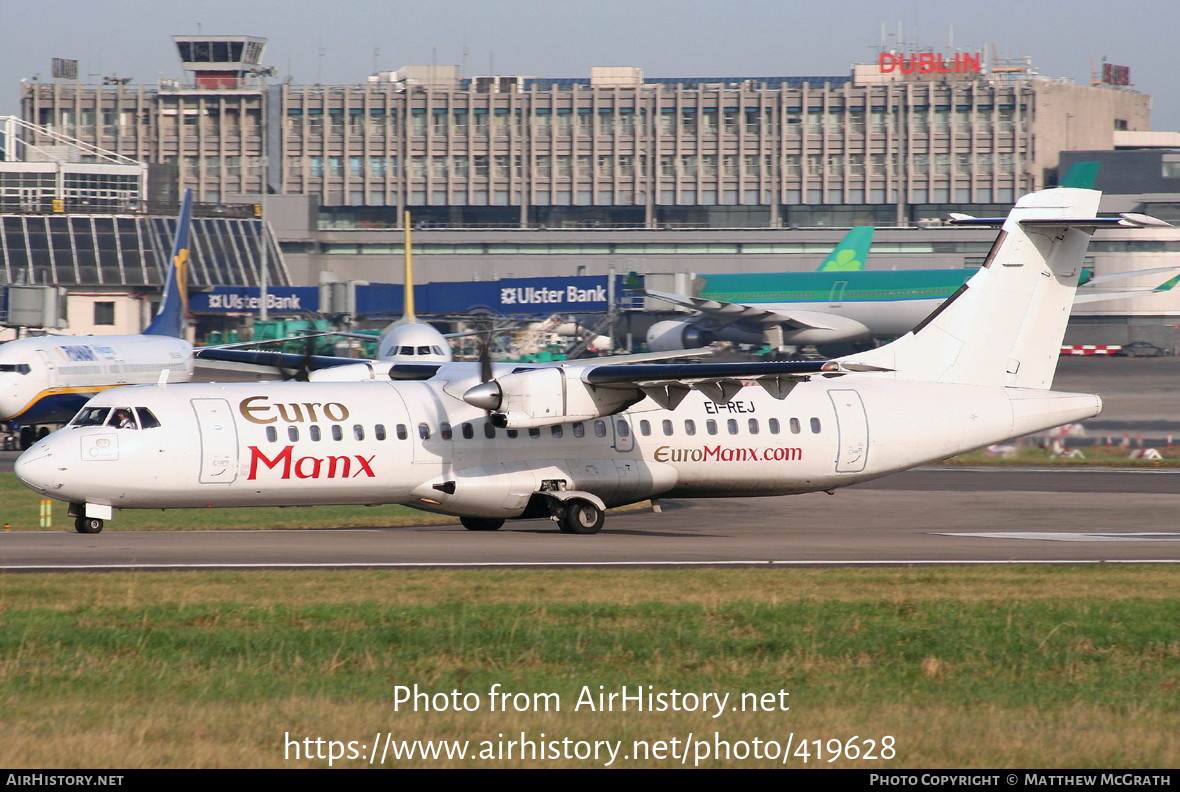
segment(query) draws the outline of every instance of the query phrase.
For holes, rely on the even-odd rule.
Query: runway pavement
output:
[[[106,532],[94,536],[65,531],[0,533],[0,571],[244,568],[383,568],[465,566],[537,566],[713,564],[808,565],[1155,562],[1180,563],[1180,531],[1173,516],[1180,510],[1180,471],[1145,472],[922,469],[835,492],[759,499],[725,499],[667,502],[662,514],[641,511],[610,515],[603,533],[593,536],[563,535],[548,521],[517,521],[494,533],[467,532],[458,525],[334,530],[183,532]]]

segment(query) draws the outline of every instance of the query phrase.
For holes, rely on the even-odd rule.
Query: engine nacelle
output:
[[[388,361],[367,361],[330,367],[309,372],[307,381],[314,382],[347,382],[381,380],[387,380],[392,363]]]
[[[471,388],[462,396],[465,402],[492,413],[492,421],[498,426],[511,429],[530,428],[586,420],[616,413],[643,398],[643,394],[635,388],[594,387],[581,379],[582,370],[550,367],[517,371]]]
[[[646,340],[649,349],[654,352],[667,352],[704,347],[720,339],[712,332],[696,323],[673,320],[656,322],[648,330]]]

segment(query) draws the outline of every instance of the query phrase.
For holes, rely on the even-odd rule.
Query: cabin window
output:
[[[418,432],[420,439],[424,440],[428,440],[430,437],[430,429],[428,425],[424,422],[418,424]]]
[[[738,427],[736,419],[731,418],[727,420],[727,430],[729,434],[734,435],[738,434]]]
[[[343,432],[342,427],[338,424],[333,424],[331,428],[331,433],[333,441],[342,441],[343,437]]]
[[[716,435],[718,431],[718,427],[716,421],[712,419],[708,419],[706,422],[706,430],[709,435]]]
[[[616,431],[619,437],[625,439],[630,436],[630,429],[626,421],[620,419],[616,421]]]
[[[402,440],[406,440],[408,437],[408,430],[406,425],[400,423],[396,425],[396,435],[397,439]]]
[[[298,428],[292,425],[287,427],[287,435],[290,442],[297,442],[299,439],[299,435]]]
[[[768,427],[771,434],[780,434],[780,424],[777,418],[770,418],[768,421]]]
[[[650,436],[651,432],[651,426],[649,420],[641,420],[639,423],[640,432],[642,436]]]
[[[820,433],[821,429],[820,419],[816,417],[810,418],[810,423],[811,431],[816,434]]]
[[[800,421],[796,418],[789,419],[789,424],[791,433],[795,434],[799,434],[801,432]]]
[[[474,429],[470,422],[466,422],[461,425],[461,433],[464,439],[472,439],[474,436]]]
[[[551,434],[553,438],[561,438],[563,435],[563,428],[559,425],[555,425],[551,427]]]
[[[453,432],[451,424],[448,422],[442,422],[440,425],[440,435],[443,440],[451,440],[453,437]]]
[[[696,430],[695,421],[692,419],[685,419],[684,426],[686,435],[692,436],[696,434]]]
[[[268,442],[277,442],[277,429],[273,426],[267,426],[265,430],[266,438]]]
[[[363,426],[358,424],[353,426],[353,430],[354,438],[359,441],[363,441],[365,438],[365,434]]]
[[[309,437],[313,442],[317,442],[321,441],[321,428],[317,425],[313,425],[309,427]]]
[[[607,433],[605,423],[600,420],[595,420],[593,424],[595,436],[601,438],[605,437]]]
[[[387,435],[385,426],[382,424],[377,424],[374,428],[374,436],[378,441],[382,441],[386,440]]]
[[[585,431],[585,425],[581,422],[573,424],[572,430],[575,438],[580,438],[584,437]]]
[[[135,408],[139,421],[140,429],[146,429],[157,428],[161,426],[159,421],[149,409],[140,407],[142,408]]]
[[[495,428],[491,421],[487,420],[484,424],[484,434],[486,438],[491,439],[495,438]]]
[[[749,433],[753,435],[758,434],[759,430],[758,420],[755,418],[750,418],[748,422]]]

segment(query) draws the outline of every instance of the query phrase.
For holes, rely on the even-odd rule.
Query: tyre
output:
[[[605,521],[605,513],[591,502],[580,499],[572,499],[564,507],[558,521],[560,530],[565,533],[586,535],[599,533]]]
[[[75,529],[78,533],[89,534],[96,534],[102,532],[104,525],[104,520],[97,518],[91,518],[83,516],[75,517]]]
[[[461,517],[460,522],[468,531],[495,531],[502,527],[505,521],[502,519],[469,517]]]

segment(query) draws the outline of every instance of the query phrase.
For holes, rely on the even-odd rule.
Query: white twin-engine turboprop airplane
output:
[[[551,516],[566,533],[595,533],[603,526],[605,508],[650,498],[771,495],[831,490],[1099,413],[1098,396],[1049,391],[1088,239],[1097,227],[1128,220],[1097,217],[1098,191],[1059,187],[1025,196],[1007,217],[983,268],[915,330],[889,345],[834,361],[713,364],[617,364],[599,361],[531,366],[460,363],[394,365],[388,381],[163,385],[123,388],[96,396],[66,428],[38,442],[15,463],[18,478],[39,493],[70,502],[79,532],[97,533],[116,508],[352,504],[402,504],[459,517],[470,530],[495,530],[507,519]]]

